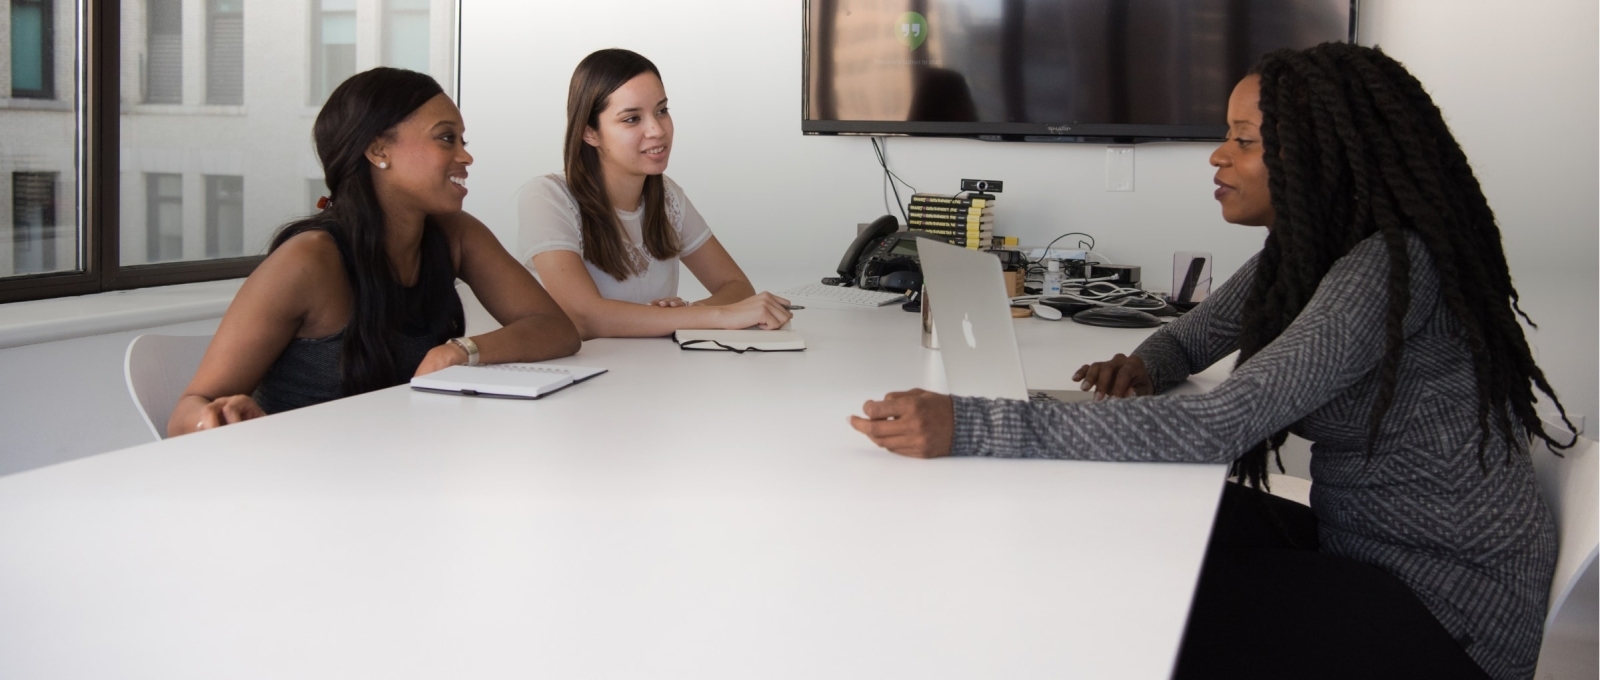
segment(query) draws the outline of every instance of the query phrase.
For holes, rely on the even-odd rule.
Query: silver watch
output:
[[[476,344],[470,337],[462,336],[463,337],[451,338],[448,342],[455,345],[463,350],[467,355],[467,366],[477,366],[480,362],[479,348]]]

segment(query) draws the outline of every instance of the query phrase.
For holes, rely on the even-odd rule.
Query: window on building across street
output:
[[[147,190],[147,216],[146,223],[147,245],[145,262],[157,262],[177,260],[183,258],[183,178],[182,174],[160,173],[147,173],[145,177]]]
[[[385,0],[386,9],[385,20],[384,65],[424,72],[429,69],[429,0]]]
[[[312,105],[320,105],[338,84],[357,71],[357,21],[355,0],[312,0],[317,9],[313,21],[315,36],[312,55],[313,77],[310,97]]]
[[[243,105],[244,65],[244,27],[243,0],[206,0],[207,14],[207,50],[206,66],[207,74],[206,103],[214,105]]]
[[[12,253],[12,272],[18,274],[46,273],[57,270],[56,215],[58,173],[50,172],[12,172],[12,218],[13,224]]]
[[[54,78],[53,5],[51,0],[12,0],[10,11],[10,40],[11,98],[51,99],[55,97]]]
[[[244,176],[206,175],[205,179],[206,193],[206,258],[243,256],[244,212]]]
[[[148,103],[177,104],[182,103],[183,81],[182,0],[147,0],[145,17],[146,25],[146,51],[144,55],[145,77],[145,92],[144,101]]]

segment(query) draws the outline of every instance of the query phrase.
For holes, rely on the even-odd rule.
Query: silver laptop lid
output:
[[[989,253],[957,247],[931,239],[918,238],[918,251],[928,293],[924,304],[930,304],[950,393],[958,395],[1027,400],[1028,395],[999,258]]]

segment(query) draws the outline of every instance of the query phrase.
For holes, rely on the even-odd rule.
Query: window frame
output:
[[[0,304],[142,288],[248,277],[266,256],[262,255],[176,262],[129,265],[121,265],[121,194],[122,0],[79,0],[74,44],[78,45],[76,77],[67,83],[55,82],[54,100],[61,101],[71,92],[76,96],[75,120],[78,133],[74,140],[76,194],[63,199],[76,201],[79,208],[77,225],[79,268],[71,271],[0,277]],[[456,2],[452,14],[456,36],[451,95],[459,98],[459,35],[463,2]],[[67,56],[54,49],[54,38],[48,42],[55,61]],[[62,17],[51,11],[53,28],[59,29]]]

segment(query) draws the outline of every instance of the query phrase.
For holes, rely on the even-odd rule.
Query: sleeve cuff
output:
[[[992,455],[989,449],[991,426],[989,415],[991,400],[978,397],[952,396],[954,416],[951,456],[987,456]]]

